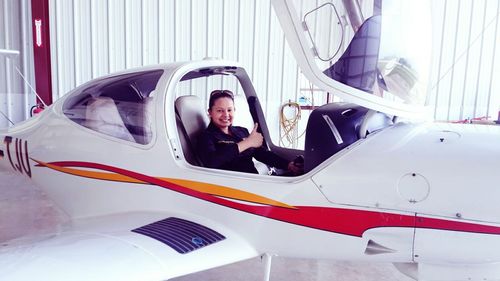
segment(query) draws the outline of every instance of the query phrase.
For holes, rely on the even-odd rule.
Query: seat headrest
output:
[[[91,129],[111,136],[130,141],[135,141],[134,139],[126,127],[119,113],[115,102],[110,97],[97,97],[90,101],[86,109],[86,117],[85,126]]]
[[[193,95],[189,96],[181,96],[176,99],[175,104],[176,111],[181,121],[185,128],[186,132],[190,138],[195,137],[198,133],[202,131],[208,126],[209,122],[209,118],[199,97]]]
[[[154,97],[150,95],[149,97],[144,98],[143,103],[143,127],[144,143],[148,143],[151,141],[153,132],[154,114]]]
[[[250,113],[249,106],[245,96],[243,95],[235,95],[234,98],[234,104],[236,112],[233,122],[234,127],[235,126],[239,126],[247,128],[250,132],[251,132],[254,126],[254,122]]]

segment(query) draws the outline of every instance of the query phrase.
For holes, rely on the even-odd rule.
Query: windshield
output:
[[[368,0],[359,5],[356,0],[332,1],[317,7],[305,7],[294,0],[274,0],[274,5],[288,41],[305,76],[320,88],[336,94],[341,98],[369,108],[395,115],[405,115],[405,111],[415,113],[426,103],[427,83],[430,73],[432,32],[431,25],[430,1]],[[301,27],[289,28],[285,26],[294,24],[292,17],[286,20],[285,13],[295,11],[296,17],[301,19]],[[292,5],[301,9],[291,10]],[[294,45],[301,45],[300,50]]]

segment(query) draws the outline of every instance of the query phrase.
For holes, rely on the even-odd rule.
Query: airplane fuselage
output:
[[[175,215],[177,210],[190,214],[193,221],[216,221],[220,227],[231,229],[256,245],[258,251],[286,256],[402,262],[454,260],[458,262],[465,260],[477,262],[500,261],[500,255],[491,246],[500,243],[500,229],[496,198],[497,188],[487,183],[498,182],[494,156],[500,149],[495,141],[500,131],[496,127],[431,123],[414,124],[400,123],[362,139],[329,159],[308,174],[293,178],[251,175],[194,167],[172,157],[174,153],[166,141],[167,136],[159,130],[155,141],[147,148],[99,135],[93,131],[81,128],[58,112],[57,104],[39,116],[15,129],[4,132],[2,145],[3,157],[1,165],[33,180],[72,218],[104,216],[127,212],[139,212]],[[482,169],[474,169],[474,163],[482,163]]]

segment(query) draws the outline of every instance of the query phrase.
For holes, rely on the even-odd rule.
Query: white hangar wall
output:
[[[289,50],[283,47],[283,35],[276,18],[271,15],[271,7],[269,1],[202,0],[138,1],[116,0],[100,1],[75,0],[71,1],[50,1],[52,16],[51,36],[55,39],[53,44],[54,86],[54,98],[58,98],[74,87],[95,77],[125,69],[145,65],[168,62],[201,59],[205,57],[215,57],[239,61],[243,63],[260,92],[266,92],[266,87],[259,84],[269,85],[266,69],[271,68],[271,72],[281,74],[281,63],[275,64],[276,60],[283,61],[283,57],[290,57]],[[273,69],[280,65],[280,70]],[[296,67],[291,72],[297,73]]]

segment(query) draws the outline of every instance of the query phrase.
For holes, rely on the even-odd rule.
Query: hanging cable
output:
[[[281,106],[280,113],[280,144],[286,147],[290,147],[295,148],[298,146],[298,140],[305,134],[306,130],[305,128],[302,133],[298,134],[298,124],[301,118],[301,106],[299,103],[290,101],[285,103]],[[313,84],[309,81],[309,90],[311,97],[311,110],[314,110],[315,106],[314,93],[314,88]],[[286,110],[290,111],[289,108],[293,109],[293,113],[288,115],[285,112]],[[284,140],[289,143],[287,145]]]
[[[297,140],[304,134],[305,130],[300,136],[296,136],[297,134],[298,124],[301,118],[301,112],[300,105],[295,102],[289,101],[281,106],[280,113],[280,128],[281,126],[280,135],[280,142],[282,145],[287,147],[291,145],[294,149],[297,145]],[[285,111],[291,109],[293,109],[291,116],[286,114]],[[284,140],[285,140],[289,143],[285,144]]]

